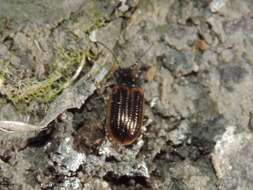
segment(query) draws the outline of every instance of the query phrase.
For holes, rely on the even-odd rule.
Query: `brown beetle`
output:
[[[136,75],[130,67],[126,69],[119,69],[116,73],[117,85],[113,85],[112,89],[112,93],[109,100],[108,105],[107,122],[106,131],[109,139],[119,144],[126,145],[132,144],[139,136],[141,132],[143,117],[144,90],[139,87],[139,83],[137,79],[137,73]]]

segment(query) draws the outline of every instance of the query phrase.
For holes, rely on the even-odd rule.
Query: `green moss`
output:
[[[6,99],[10,101],[15,105],[25,110],[26,105],[32,103],[30,102],[44,103],[45,105],[55,99],[58,94],[72,82],[74,76],[82,61],[85,57],[90,60],[95,60],[97,56],[93,54],[89,51],[89,47],[84,50],[71,50],[64,48],[60,48],[56,53],[53,62],[49,64],[50,68],[48,68],[48,74],[46,78],[42,80],[37,79],[34,75],[33,71],[29,71],[31,74],[24,75],[23,71],[19,70],[11,64],[12,60],[17,61],[15,56],[11,57],[13,55],[6,56],[5,60],[0,60],[0,80],[4,81],[0,89],[1,94],[5,95]],[[88,34],[92,31],[102,27],[106,25],[105,20],[101,12],[97,11],[95,6],[93,11],[92,9],[88,14],[91,21],[90,24],[80,25],[82,26],[81,30],[87,34]],[[79,22],[78,15],[76,21],[70,20],[70,22],[75,24]],[[83,69],[88,69],[85,65]],[[0,19],[0,30],[1,28],[1,21]]]
[[[7,28],[8,30],[8,26],[9,22],[8,18],[0,16],[0,35],[2,35]]]
[[[72,51],[63,49],[59,49],[55,57],[55,60],[50,69],[50,73],[46,80],[39,81],[34,77],[22,80],[20,80],[18,84],[12,81],[6,81],[2,86],[1,90],[7,97],[10,101],[16,104],[28,103],[34,101],[45,103],[52,101],[66,86],[72,78],[84,56],[87,56],[87,51]],[[1,67],[0,71],[0,75],[4,78],[9,71],[8,71],[7,67]],[[1,66],[8,65],[2,61]]]
[[[6,103],[6,99],[2,98],[0,98],[0,110]]]
[[[6,74],[10,72],[10,67],[8,62],[2,59],[0,59],[0,76],[2,76],[2,77]]]
[[[94,16],[92,20],[92,23],[90,25],[86,25],[85,28],[84,26],[82,30],[86,33],[88,34],[92,31],[102,27],[105,26],[105,20],[102,18],[101,18]]]
[[[4,29],[4,21],[2,17],[0,17],[0,35],[3,33]]]
[[[8,86],[8,88],[6,88],[5,93],[7,95],[8,99],[12,101],[15,104],[22,102],[30,102],[34,100],[41,102],[48,102],[52,100],[57,93],[59,93],[60,89],[60,88],[54,85],[61,78],[61,74],[59,73],[52,73],[49,77],[48,79],[41,81],[40,82],[33,79],[31,79],[30,83],[24,83],[22,88],[18,88],[15,86]]]
[[[140,5],[143,10],[148,11],[154,12],[155,10],[154,11],[155,7],[155,2],[154,2],[151,0],[145,0],[140,2],[141,5]]]

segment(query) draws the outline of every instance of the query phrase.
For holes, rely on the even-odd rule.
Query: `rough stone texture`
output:
[[[0,125],[0,189],[7,190],[52,189],[59,190],[81,189],[100,190],[119,189],[204,190],[253,190],[252,157],[251,146],[252,142],[253,82],[253,0],[184,0],[157,0],[130,1],[120,0],[106,1],[76,0],[36,1],[0,0],[0,124],[12,121],[28,123],[39,129],[35,132],[23,129],[18,131],[18,125],[10,131],[3,131],[7,128]],[[145,108],[143,133],[133,145],[124,147],[110,142],[105,133],[107,102],[110,95],[110,85],[116,82],[115,70],[119,67],[128,67],[137,65],[141,86],[145,92]],[[45,130],[39,130],[47,126]]]
[[[253,156],[251,149],[252,137],[252,133],[243,132],[235,134],[236,127],[232,126],[228,126],[225,133],[223,135],[220,140],[217,141],[212,157],[213,164],[216,171],[217,176],[219,179],[219,185],[221,189],[248,189],[252,188],[252,184],[250,182],[253,178],[252,165],[248,163],[252,162]]]

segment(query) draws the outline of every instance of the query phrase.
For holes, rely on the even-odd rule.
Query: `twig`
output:
[[[84,54],[82,61],[81,61],[79,66],[72,78],[66,83],[64,84],[64,88],[68,87],[68,86],[76,80],[81,72],[86,62],[86,60],[85,62],[86,57]]]
[[[42,127],[26,123],[17,121],[0,121],[0,131],[5,132],[10,132],[10,133],[19,131],[20,132],[36,131],[40,131],[46,128],[44,127]]]

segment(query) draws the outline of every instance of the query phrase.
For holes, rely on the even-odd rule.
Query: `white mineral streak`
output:
[[[73,190],[77,190],[81,189],[82,185],[80,180],[78,178],[74,177],[66,179],[65,179],[63,183],[61,188],[59,189],[64,190],[70,189]]]
[[[214,152],[212,155],[212,159],[216,173],[219,179],[221,179],[225,176],[230,176],[230,172],[233,170],[231,162],[229,159],[232,155],[236,154],[236,152],[241,150],[245,145],[252,137],[251,134],[245,134],[243,135],[239,133],[238,134],[235,132],[236,128],[235,126],[228,126],[226,129],[225,133],[222,135],[221,139],[217,141]]]
[[[145,162],[140,162],[140,163],[137,168],[139,173],[145,177],[148,178],[150,177],[149,172],[149,171]]]
[[[211,12],[215,12],[213,13],[218,12],[219,12],[219,10],[223,7],[224,7],[228,0],[213,0],[210,4],[210,8]]]
[[[172,144],[178,145],[183,143],[183,142],[187,137],[190,132],[189,122],[187,121],[182,121],[178,127],[174,130],[169,133],[169,139],[174,143]]]
[[[127,0],[120,0],[121,4],[121,7],[120,5],[119,9],[121,12],[126,12],[129,8],[129,6],[127,4]]]
[[[58,148],[57,152],[58,153],[53,155],[53,160],[65,167],[70,171],[76,171],[80,166],[82,164],[86,161],[86,155],[82,153],[76,152],[72,147],[72,143],[70,138],[65,138]]]
[[[89,36],[90,41],[95,42],[97,42],[96,34],[96,30],[95,30],[91,32]]]

